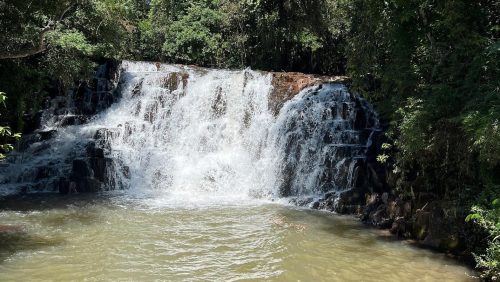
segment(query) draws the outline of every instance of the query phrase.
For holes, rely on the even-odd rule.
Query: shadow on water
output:
[[[91,207],[100,205],[110,206],[111,199],[107,194],[83,194],[64,196],[56,194],[30,194],[28,195],[19,195],[0,198],[0,264],[10,257],[20,252],[27,251],[34,251],[57,246],[65,244],[67,241],[61,233],[59,229],[74,226],[88,226],[96,223],[100,221],[102,211]]]
[[[10,232],[0,233],[0,263],[4,262],[7,259],[13,255],[19,252],[26,251],[33,251],[46,248],[60,245],[65,243],[67,241],[62,237],[58,236],[50,237],[50,238],[34,234],[30,234],[24,231],[18,232]]]
[[[32,194],[8,196],[0,198],[0,212],[5,211],[25,212],[40,211],[44,211],[56,209],[65,209],[85,206],[95,204],[108,204],[111,202],[109,194],[102,193],[98,194],[85,194],[63,195],[48,193],[42,193],[40,194]]]
[[[423,251],[429,255],[439,257],[445,262],[453,264],[458,263],[465,266],[472,267],[474,263],[459,257],[457,257],[449,253],[444,253],[438,249],[424,246],[420,244],[415,240],[403,239],[392,233],[386,229],[379,229],[359,221],[355,216],[349,215],[340,215],[327,211],[315,210],[304,208],[291,208],[293,212],[284,210],[279,213],[291,222],[302,223],[310,223],[314,222],[315,231],[326,232],[332,235],[332,238],[339,237],[356,240],[358,244],[364,246],[364,248],[370,247],[374,247],[381,242],[390,244],[394,244],[399,246],[413,249]]]

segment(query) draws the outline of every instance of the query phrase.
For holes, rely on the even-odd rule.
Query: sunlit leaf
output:
[[[483,217],[479,214],[475,213],[473,214],[469,214],[465,219],[466,222],[470,222],[471,220],[480,219]]]

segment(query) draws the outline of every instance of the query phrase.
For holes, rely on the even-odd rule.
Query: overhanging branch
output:
[[[57,24],[64,20],[71,9],[76,6],[76,3],[67,7],[61,14],[56,22],[51,22],[45,27],[41,30],[38,39],[37,44],[33,47],[29,49],[23,50],[13,53],[8,53],[0,54],[0,60],[11,59],[16,59],[29,57],[38,54],[45,52],[47,48],[45,42],[45,38],[48,32],[52,31],[56,28]]]

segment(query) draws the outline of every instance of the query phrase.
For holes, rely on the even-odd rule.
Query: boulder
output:
[[[60,122],[60,126],[67,126],[78,125],[86,123],[89,119],[89,117],[85,115],[73,115],[69,116],[63,116]]]
[[[38,134],[40,138],[39,140],[41,141],[45,141],[54,138],[54,137],[57,133],[57,130],[50,130],[46,131],[40,131],[36,134]]]
[[[71,176],[72,181],[73,180],[79,180],[87,178],[92,176],[92,171],[89,166],[85,160],[78,159],[74,159],[76,160],[73,160]]]
[[[24,124],[23,131],[24,134],[28,134],[33,132],[41,127],[43,111],[39,111],[33,114],[26,114],[23,116],[23,120]]]
[[[106,172],[107,168],[112,161],[113,160],[109,158],[99,157],[89,158],[90,166],[93,172],[93,176],[97,179],[104,182],[106,181],[105,176],[106,178]]]
[[[455,230],[456,223],[452,219],[447,217],[445,210],[446,206],[438,201],[434,201],[427,204],[421,209],[416,210],[415,215],[415,220],[413,224],[413,235],[418,239],[420,244],[436,249],[451,250],[455,249],[460,244],[458,230]]]
[[[61,177],[59,180],[58,185],[58,189],[60,194],[69,194],[71,190],[70,189],[70,181],[64,177]]]
[[[75,182],[76,186],[76,191],[80,193],[88,193],[97,192],[101,191],[102,187],[102,182],[94,178],[89,177],[85,177],[87,178],[82,179],[77,182]]]

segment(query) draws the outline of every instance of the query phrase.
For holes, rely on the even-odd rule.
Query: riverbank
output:
[[[487,232],[472,222],[466,222],[465,219],[468,214],[466,206],[459,207],[455,202],[430,198],[417,200],[409,197],[405,198],[388,192],[380,193],[364,193],[357,190],[337,193],[327,193],[322,199],[309,204],[313,209],[326,210],[340,214],[353,215],[366,225],[379,230],[399,240],[409,242],[413,245],[443,253],[452,258],[478,270],[474,254],[484,253],[490,239]],[[493,276],[490,281],[496,281],[497,277]]]

